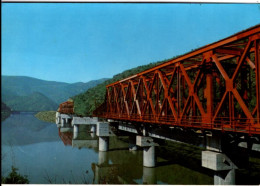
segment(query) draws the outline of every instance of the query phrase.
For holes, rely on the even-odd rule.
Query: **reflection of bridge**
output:
[[[235,173],[235,169],[239,168],[248,158],[247,154],[242,154],[238,149],[239,142],[247,142],[247,148],[250,152],[254,143],[260,143],[260,33],[260,25],[251,28],[209,45],[203,47],[147,70],[106,86],[106,95],[104,103],[93,112],[95,116],[107,119],[120,129],[139,135],[136,143],[140,146],[144,147],[144,165],[151,166],[155,166],[154,158],[155,146],[159,144],[154,142],[153,138],[173,139],[180,131],[190,131],[205,138],[207,150],[202,153],[202,166],[211,169],[215,171],[214,182],[218,184],[234,184]],[[163,131],[159,134],[155,132],[157,129]],[[188,132],[186,137],[189,138]]]

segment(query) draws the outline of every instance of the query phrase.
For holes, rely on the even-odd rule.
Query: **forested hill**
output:
[[[33,92],[35,93],[30,94],[27,96],[19,96],[13,99],[8,101],[8,105],[13,109],[11,110],[20,111],[32,112],[35,111],[42,111],[57,110],[58,106],[59,105],[44,95],[38,92]]]
[[[148,69],[167,61],[171,59],[161,61],[141,66],[127,70],[121,73],[115,75],[110,79],[100,84],[95,87],[88,90],[84,93],[82,93],[71,98],[74,100],[74,110],[76,114],[85,116],[86,115],[92,115],[92,113],[95,109],[97,104],[98,105],[104,101],[106,89],[106,85],[128,77],[130,76]]]
[[[11,110],[5,103],[1,102],[1,121],[5,120],[8,116],[9,118],[10,113],[11,115]]]
[[[101,83],[108,79],[103,79],[91,81],[85,83],[81,82],[75,83],[68,83],[52,81],[47,81],[39,79],[23,76],[1,76],[1,91],[2,101],[13,110],[22,111],[37,111],[52,110],[56,110],[59,104],[67,100],[68,98],[83,92],[95,86],[100,83]]]

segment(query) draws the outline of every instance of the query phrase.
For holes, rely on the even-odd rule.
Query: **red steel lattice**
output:
[[[65,101],[67,102],[64,102],[59,105],[58,112],[62,113],[63,114],[73,114],[74,112],[74,103],[70,101]]]
[[[216,130],[240,132],[252,134],[260,134],[260,62],[259,57],[260,25],[253,27],[222,40],[206,46],[147,70],[106,86],[106,97],[104,103],[94,111],[94,115],[105,118],[142,123],[158,124],[178,126]]]

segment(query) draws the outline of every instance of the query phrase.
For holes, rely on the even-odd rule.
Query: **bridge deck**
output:
[[[206,129],[240,132],[252,134],[260,134],[260,52],[259,48],[260,34],[260,25],[253,27],[217,42],[203,47],[147,70],[106,86],[106,97],[104,103],[93,112],[95,116],[118,120],[130,121],[134,122],[188,127]]]

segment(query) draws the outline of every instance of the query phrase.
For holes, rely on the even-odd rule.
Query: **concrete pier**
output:
[[[97,125],[97,136],[99,136],[99,151],[108,151],[109,149],[109,123],[107,122],[98,122]]]
[[[57,126],[59,124],[61,124],[61,116],[59,112],[56,112],[56,122]]]
[[[206,147],[207,151],[202,151],[202,166],[206,168],[210,169],[214,171],[214,184],[217,185],[234,185],[235,183],[235,169],[239,169],[237,165],[235,165],[234,160],[231,159],[226,155],[227,151],[232,151],[231,149],[227,148],[229,144],[229,142],[228,141],[224,141],[224,139],[221,133],[214,133],[206,135]]]
[[[58,113],[60,112],[56,112],[56,123],[58,127],[60,125],[62,127],[71,127],[71,123],[72,117],[71,115],[63,114]]]
[[[143,150],[143,166],[146,167],[155,167],[156,165],[155,149],[155,146],[151,146],[149,147],[144,147]]]
[[[219,171],[214,173],[214,185],[235,185],[235,169],[230,169],[232,170]]]
[[[202,151],[202,166],[209,169],[214,170],[214,184],[217,185],[234,185],[235,183],[235,169],[237,169],[237,167],[225,154],[217,152],[209,151]]]
[[[76,139],[78,137],[79,127],[78,125],[74,125],[73,128],[73,139]]]
[[[94,138],[96,137],[96,133],[90,133],[90,135],[93,139]]]
[[[136,144],[141,147],[143,147],[143,166],[146,167],[155,167],[156,165],[155,147],[156,146],[158,146],[158,144],[153,141],[153,138],[144,136],[136,136]]]
[[[99,151],[104,151],[105,152],[109,150],[109,137],[101,137],[100,135],[99,140]]]
[[[90,130],[91,133],[96,133],[96,125],[91,125]]]
[[[61,118],[61,127],[65,127],[65,119],[63,118]]]

